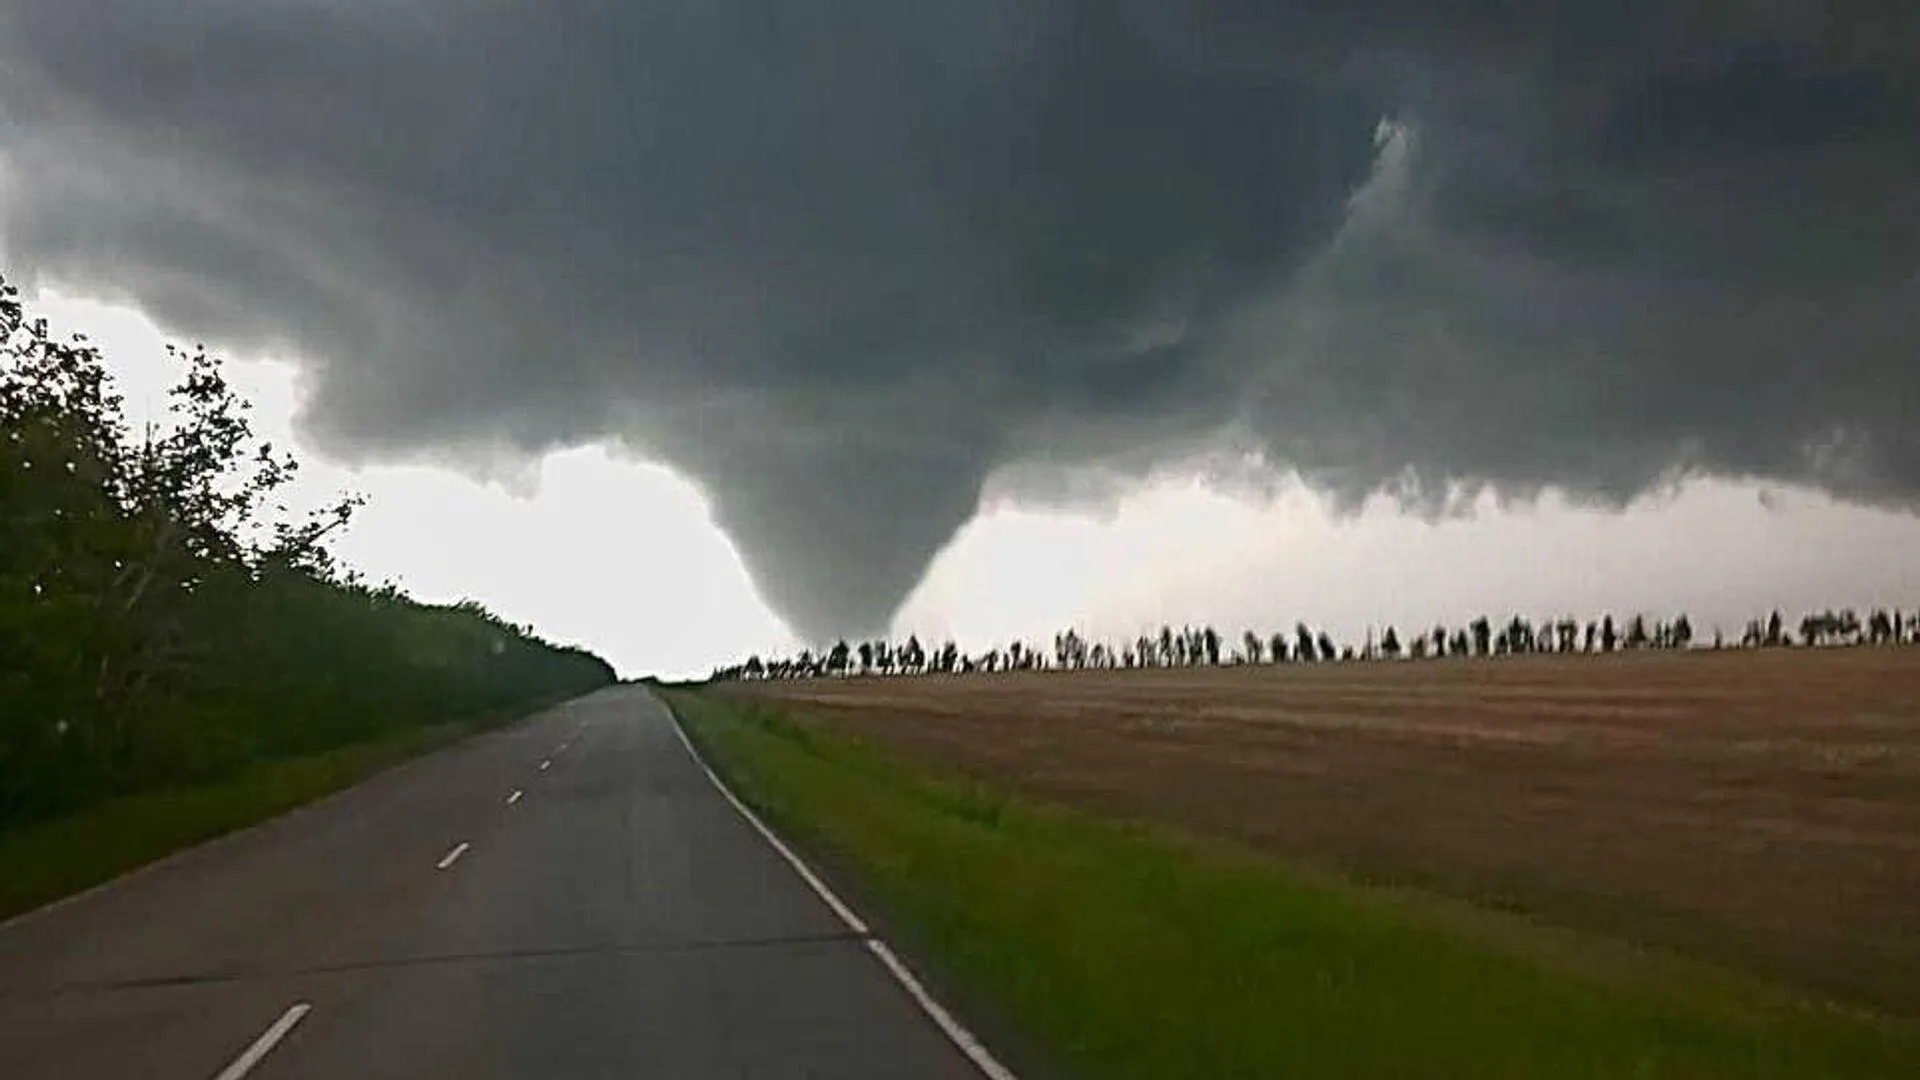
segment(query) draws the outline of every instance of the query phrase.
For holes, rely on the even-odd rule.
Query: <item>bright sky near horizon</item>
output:
[[[1920,561],[1899,554],[1920,549],[1920,517],[1835,502],[1822,494],[1776,485],[1703,480],[1616,512],[1578,508],[1551,494],[1536,505],[1503,508],[1484,498],[1469,516],[1428,523],[1376,501],[1358,514],[1341,516],[1297,483],[1263,495],[1220,488],[1192,475],[1167,474],[1094,509],[1039,509],[992,499],[940,554],[896,614],[894,631],[957,640],[973,651],[1019,637],[1043,642],[1065,624],[1117,641],[1164,623],[1212,623],[1236,641],[1242,629],[1284,630],[1300,619],[1357,643],[1372,627],[1458,625],[1474,615],[1689,611],[1704,637],[1718,625],[1735,637],[1746,618],[1776,606],[1793,613],[1824,606],[1920,605]],[[696,675],[749,654],[796,648],[795,638],[764,602],[699,488],[668,469],[597,444],[551,454],[529,473],[487,479],[430,462],[350,467],[326,459],[296,435],[303,386],[299,367],[282,360],[235,357],[228,374],[255,406],[255,427],[274,442],[294,445],[303,463],[299,497],[315,503],[342,489],[365,492],[370,502],[335,549],[349,564],[427,600],[473,599],[556,640],[581,643],[607,657],[624,674]],[[85,332],[103,347],[136,422],[163,406],[167,373],[161,332],[137,310],[72,295],[43,292],[33,306],[62,332]]]

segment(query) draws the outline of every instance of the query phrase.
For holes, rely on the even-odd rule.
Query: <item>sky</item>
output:
[[[1681,607],[1730,631],[1765,608],[1920,602],[1914,510],[1920,499],[1920,81],[1920,11],[1899,0],[1848,5],[1844,15],[1765,0],[1677,5],[1548,0],[1518,13],[1496,4],[1168,5],[1136,0],[807,5],[765,0],[540,6],[458,2],[11,0],[0,4],[0,270],[107,343],[132,380],[160,334],[201,341],[240,360],[265,427],[300,445],[313,484],[355,487],[373,499],[341,554],[430,598],[466,596],[604,653],[626,672],[688,673],[744,653],[892,629],[989,644],[1068,623],[1120,637],[1163,621],[1284,626],[1300,618],[1356,639],[1375,623]]]

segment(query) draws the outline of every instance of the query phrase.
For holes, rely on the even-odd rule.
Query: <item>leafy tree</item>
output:
[[[1558,641],[1558,651],[1567,654],[1577,651],[1580,629],[1578,622],[1571,618],[1564,618],[1556,626]]]
[[[217,777],[255,758],[317,750],[415,724],[488,716],[611,681],[611,669],[585,652],[555,647],[471,604],[419,605],[390,586],[370,587],[337,569],[324,542],[351,518],[360,501],[349,496],[306,518],[285,516],[276,496],[295,474],[296,462],[255,438],[242,401],[204,350],[169,351],[182,373],[162,428],[132,437],[99,352],[82,338],[58,338],[43,320],[29,319],[15,289],[0,279],[0,669],[0,828],[110,796]]]
[[[1285,663],[1288,658],[1288,639],[1282,632],[1274,632],[1269,639],[1269,658],[1272,663]]]
[[[1338,656],[1335,644],[1331,638],[1325,631],[1319,633],[1317,641],[1320,660],[1324,662],[1334,661]]]
[[[1533,651],[1534,643],[1534,631],[1532,625],[1522,617],[1514,615],[1505,630],[1510,653],[1527,653]]]
[[[1296,623],[1296,646],[1295,655],[1298,660],[1309,662],[1317,660],[1317,643],[1312,633],[1305,623]]]
[[[1243,647],[1246,662],[1250,664],[1259,664],[1263,661],[1264,644],[1259,635],[1250,629],[1243,633]]]
[[[1609,613],[1603,618],[1601,630],[1601,639],[1602,651],[1608,653],[1615,651],[1619,641],[1619,636],[1612,617]]]
[[[1489,655],[1492,651],[1492,630],[1490,620],[1484,616],[1478,616],[1468,625],[1472,635],[1474,654],[1483,657]]]
[[[1384,632],[1380,646],[1381,652],[1389,659],[1398,659],[1402,649],[1401,643],[1394,627],[1389,625]]]

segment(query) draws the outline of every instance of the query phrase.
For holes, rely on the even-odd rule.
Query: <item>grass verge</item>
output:
[[[1808,1002],[1733,974],[1408,893],[1365,889],[1304,873],[1251,851],[1026,802],[901,763],[871,746],[765,707],[700,693],[669,692],[669,703],[744,799],[848,872],[857,888],[921,945],[941,977],[1001,1008],[1033,1043],[1074,1073],[1092,1077],[1879,1077],[1920,1075],[1920,1028]]]
[[[381,739],[351,744],[318,754],[251,764],[222,783],[111,799],[71,815],[0,834],[0,920],[21,913],[112,878],[167,855],[277,815],[358,782],[394,764],[453,742],[475,729],[464,723],[411,728]]]

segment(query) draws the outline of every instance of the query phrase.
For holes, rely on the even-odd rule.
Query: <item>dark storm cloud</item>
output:
[[[1919,490],[1920,154],[1911,4],[1890,0],[1834,16],[1784,2],[1498,4],[1033,2],[444,4],[14,0],[0,8],[0,247],[11,272],[124,295],[182,333],[298,352],[318,375],[308,424],[331,450],[353,456],[521,454],[613,435],[698,477],[769,598],[808,637],[876,628],[976,504],[988,474],[1021,463],[1130,469],[1232,440],[1348,499],[1385,487],[1430,506],[1463,484],[1621,500],[1680,469],[1813,482],[1853,497],[1912,505]]]

